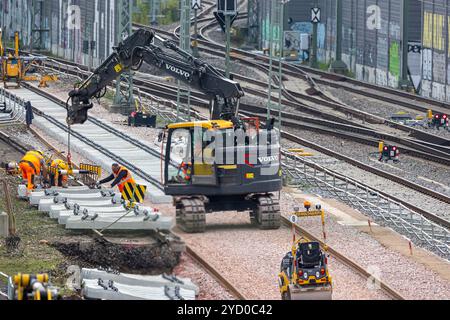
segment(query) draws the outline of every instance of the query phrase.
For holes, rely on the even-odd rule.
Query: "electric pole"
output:
[[[194,38],[192,42],[192,50],[193,56],[198,58],[199,56],[198,43],[198,27],[197,22],[198,24],[198,19],[197,10],[201,8],[201,5],[200,0],[194,0],[192,3],[192,8],[190,8],[194,10]]]
[[[230,45],[231,39],[230,35],[231,23],[231,18],[229,14],[225,14],[226,37],[226,77],[229,78],[230,76],[230,55],[231,43]]]
[[[334,62],[332,63],[331,68],[333,72],[344,74],[346,72],[347,68],[346,64],[342,61],[342,10],[342,1],[344,0],[336,0],[336,57]]]
[[[133,84],[133,77],[131,71],[128,71],[121,74],[116,80],[116,90],[114,100],[114,106],[111,108],[124,114],[128,114],[134,107]],[[116,39],[117,43],[121,41],[132,34],[132,0],[120,0],[119,3],[119,26],[118,24]],[[125,89],[123,92],[121,89],[121,84],[125,84]]]
[[[408,45],[409,37],[408,27],[409,23],[409,0],[403,0],[402,29],[403,32],[402,37],[402,49],[401,72],[401,78],[399,82],[399,86],[401,89],[408,90],[410,89],[412,85],[408,73],[408,57],[409,43]]]
[[[315,0],[315,6],[312,10],[311,15],[311,20],[313,27],[311,46],[310,63],[310,67],[315,68],[317,67],[317,40],[318,28],[318,24],[320,21],[320,8],[318,8],[318,2],[319,1]]]
[[[179,43],[180,49],[190,53],[190,15],[191,5],[190,0],[181,0],[180,30],[180,34]],[[177,100],[176,121],[179,121],[180,117],[180,108],[182,107],[181,102],[181,97],[183,96],[187,97],[187,117],[190,121],[190,88],[186,89],[182,89],[182,84],[179,79],[177,82],[178,87],[177,94]]]

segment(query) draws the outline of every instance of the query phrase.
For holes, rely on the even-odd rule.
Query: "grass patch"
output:
[[[10,191],[12,194],[13,211],[16,218],[16,233],[21,239],[18,249],[13,252],[8,252],[5,243],[4,239],[0,239],[0,271],[9,275],[13,275],[19,273],[49,273],[51,282],[56,285],[62,287],[66,280],[65,270],[66,258],[57,250],[47,244],[57,238],[65,234],[65,230],[54,221],[50,220],[48,216],[30,207],[27,202],[16,198],[15,193],[17,186],[14,184],[10,184]],[[1,197],[0,202],[0,210],[4,211],[5,207],[3,189],[0,193]]]

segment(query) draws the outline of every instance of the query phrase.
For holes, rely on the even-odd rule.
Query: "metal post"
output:
[[[310,65],[310,67],[315,68],[317,67],[317,39],[318,27],[318,23],[313,22],[313,28],[311,46]],[[315,2],[315,8],[317,8],[318,7],[317,0]]]
[[[230,15],[226,14],[225,14],[226,34],[226,77],[229,78],[230,74],[230,46],[231,48],[230,40],[231,42],[230,35],[231,23],[231,19]]]
[[[89,32],[88,30],[89,35],[88,40],[88,71],[90,72],[92,68],[93,52],[92,47],[91,45],[93,40],[92,39],[92,35],[93,33],[92,22],[89,26]]]
[[[119,110],[121,113],[128,114],[134,106],[133,87],[133,79],[131,71],[125,72],[116,79],[116,89],[114,101],[114,108]],[[117,30],[117,43],[121,41],[132,34],[132,0],[119,0],[119,22]],[[123,92],[121,89],[121,84],[125,84],[126,89]]]
[[[198,27],[197,22],[198,18],[197,13],[197,9],[194,9],[194,39],[192,42],[192,52],[194,57],[199,57],[198,42]]]
[[[282,119],[282,90],[283,86],[282,79],[282,59],[284,56],[283,52],[284,38],[284,10],[285,0],[280,0],[279,7],[279,50],[280,54],[279,59],[279,69],[278,76],[279,80],[278,95],[278,129],[281,133]]]
[[[401,89],[407,90],[411,87],[411,83],[409,79],[408,72],[408,45],[409,35],[408,31],[409,17],[408,18],[409,12],[409,0],[403,0],[402,29],[402,49],[401,72],[401,78],[399,82],[399,85]]]
[[[337,73],[341,73],[341,74],[346,72],[347,68],[346,64],[342,61],[342,1],[344,0],[336,0],[336,58],[331,67],[332,71]]]
[[[191,5],[190,0],[182,0],[181,3],[180,28],[180,32],[179,45],[181,49],[187,52],[191,52],[190,45],[190,15]],[[178,87],[177,94],[177,102],[176,117],[176,121],[180,120],[181,96],[187,96],[187,107],[188,109],[187,114],[190,118],[190,87],[186,90],[181,87],[181,82],[179,79],[177,82]]]
[[[269,120],[271,115],[272,93],[272,84],[273,78],[272,80],[273,73],[272,75],[273,69],[273,51],[274,47],[273,38],[274,17],[275,5],[275,1],[277,0],[272,0],[271,3],[271,7],[269,23],[269,63],[268,86],[268,90],[267,113],[266,118],[268,122]]]

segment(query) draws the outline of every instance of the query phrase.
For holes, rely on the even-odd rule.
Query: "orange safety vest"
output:
[[[121,172],[125,170],[127,173],[126,175],[121,181],[118,185],[119,190],[122,192],[124,187],[125,183],[129,182],[131,183],[135,183],[135,181],[131,174],[131,173],[126,167],[122,166],[120,166],[120,168],[117,173],[117,174],[113,172],[114,178],[118,178],[117,177]]]
[[[61,159],[54,159],[51,163],[50,165],[51,167],[63,170],[67,170],[67,165],[65,161]]]
[[[23,158],[21,159],[20,163],[26,163],[35,170],[35,174],[40,174],[41,168],[41,159],[43,159],[43,157],[32,151],[31,152],[27,152]]]

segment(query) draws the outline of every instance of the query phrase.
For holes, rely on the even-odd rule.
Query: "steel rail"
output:
[[[395,290],[386,283],[380,279],[375,278],[375,276],[371,274],[363,267],[351,259],[345,256],[335,249],[318,238],[313,235],[305,229],[301,227],[296,223],[292,223],[289,219],[284,216],[281,216],[282,222],[284,224],[289,228],[294,227],[297,233],[312,241],[318,242],[323,249],[337,260],[355,271],[361,275],[365,279],[373,279],[379,284],[381,289],[389,296],[395,300],[405,300],[405,298]]]

